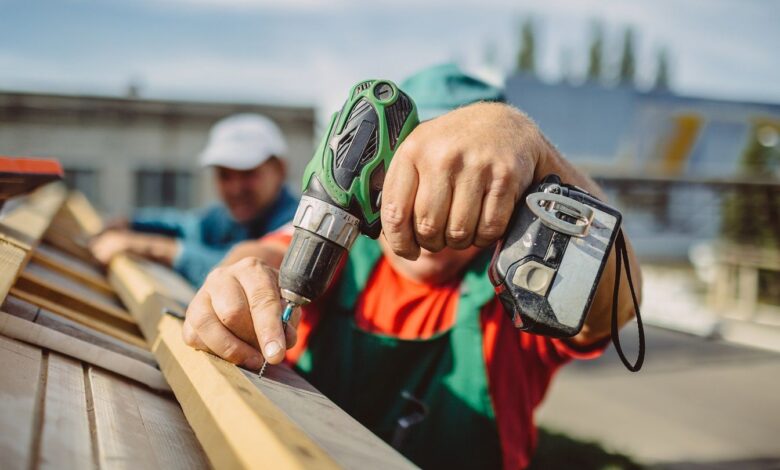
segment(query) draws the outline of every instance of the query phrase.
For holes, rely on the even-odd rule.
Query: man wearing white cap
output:
[[[201,210],[185,212],[168,208],[143,209],[138,211],[131,220],[98,236],[92,243],[92,251],[99,261],[107,263],[117,254],[127,252],[153,259],[171,266],[196,286],[201,285],[207,274],[236,243],[249,239],[255,239],[280,227],[292,219],[298,204],[297,200],[284,185],[286,167],[283,158],[287,152],[287,144],[279,129],[269,118],[256,114],[240,114],[225,118],[214,125],[210,133],[208,144],[201,155],[202,167],[213,167],[217,189],[222,202]]]

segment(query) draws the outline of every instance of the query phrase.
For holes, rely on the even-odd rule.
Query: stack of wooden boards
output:
[[[78,193],[68,194],[60,184],[50,184],[23,198],[0,216],[0,351],[0,460],[5,468],[57,467],[62,468],[208,468],[411,468],[411,464],[294,373],[285,367],[270,367],[261,381],[253,374],[206,353],[190,349],[181,341],[181,321],[161,312],[165,308],[182,314],[194,291],[187,283],[169,270],[148,261],[119,256],[106,272],[95,264],[86,246],[90,237],[102,230],[102,222],[92,206]]]

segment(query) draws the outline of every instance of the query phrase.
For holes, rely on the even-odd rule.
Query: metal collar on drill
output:
[[[316,234],[329,240],[349,250],[359,233],[359,219],[338,207],[315,198],[303,195],[293,221],[294,226]]]

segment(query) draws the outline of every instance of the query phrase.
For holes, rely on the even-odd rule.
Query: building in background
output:
[[[113,215],[128,214],[134,207],[167,206],[183,208],[198,207],[215,199],[210,171],[200,171],[198,155],[205,145],[210,127],[221,118],[239,112],[262,113],[277,122],[289,143],[288,178],[292,188],[297,189],[304,168],[314,150],[314,108],[270,105],[170,101],[129,98],[0,92],[0,154],[20,156],[43,156],[58,158],[65,167],[67,184],[82,191],[105,213]]]
[[[576,85],[565,83],[547,83],[527,74],[517,74],[506,79],[508,101],[528,113],[563,154],[602,183],[612,199],[626,214],[625,225],[640,255],[646,259],[665,260],[682,260],[687,258],[689,250],[697,242],[721,237],[724,232],[724,207],[733,199],[757,201],[756,208],[746,207],[742,212],[745,224],[764,214],[780,214],[780,159],[775,158],[758,169],[749,155],[758,135],[764,133],[759,139],[776,157],[780,155],[777,136],[780,132],[780,105],[696,98],[666,92],[644,92],[630,86],[608,87],[592,82]],[[766,224],[772,224],[775,217],[766,218]],[[780,224],[775,232],[780,236]]]

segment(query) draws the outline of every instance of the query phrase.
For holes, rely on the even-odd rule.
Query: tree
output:
[[[665,47],[658,52],[657,59],[657,64],[656,75],[654,83],[654,89],[662,91],[665,91],[669,89],[669,72],[668,53]]]
[[[618,82],[624,85],[633,85],[635,76],[635,62],[634,39],[634,32],[632,28],[629,27],[624,30],[622,51],[620,63]]]
[[[595,22],[592,27],[591,40],[589,48],[589,59],[587,72],[586,76],[588,80],[594,81],[598,81],[602,79],[603,59],[604,39],[602,23]]]
[[[522,23],[520,32],[521,40],[520,48],[517,59],[517,68],[520,72],[527,73],[534,73],[536,68],[535,59],[535,32],[533,23],[531,19],[528,18]]]

